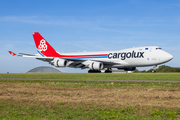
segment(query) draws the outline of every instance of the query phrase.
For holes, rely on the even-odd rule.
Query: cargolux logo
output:
[[[121,60],[125,60],[127,58],[144,58],[144,52],[135,52],[134,51],[130,52],[126,53],[127,52],[119,53],[110,53],[108,54],[108,58],[111,59],[111,58],[116,59],[121,58]]]
[[[41,51],[46,51],[47,49],[46,41],[43,39],[40,41],[40,45],[38,46],[38,50]]]

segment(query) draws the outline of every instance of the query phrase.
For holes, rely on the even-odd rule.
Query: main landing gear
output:
[[[101,71],[99,70],[89,70],[88,73],[101,73]]]
[[[156,71],[156,69],[157,65],[154,65],[153,68],[152,73],[155,73]]]
[[[88,73],[101,73],[101,71],[99,70],[89,70]],[[112,73],[112,69],[111,68],[107,68],[107,71],[106,69],[104,73]]]
[[[112,73],[112,69],[111,68],[107,68],[107,70],[105,70],[105,73]]]

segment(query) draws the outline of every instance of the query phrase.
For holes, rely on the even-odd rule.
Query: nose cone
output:
[[[173,56],[170,54],[164,51],[160,51],[162,52],[158,53],[158,57],[161,62],[161,64],[164,63],[168,62],[173,59]]]
[[[169,61],[173,59],[173,56],[171,54],[167,53],[167,56],[166,56],[168,60]]]
[[[167,62],[173,59],[173,56],[170,54],[166,52],[163,53],[159,56],[161,56],[161,60],[163,60],[163,62]]]

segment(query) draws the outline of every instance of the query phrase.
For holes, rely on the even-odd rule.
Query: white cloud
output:
[[[155,18],[151,17],[147,18],[148,17],[140,18],[123,17],[125,18],[109,16],[87,17],[85,16],[79,17],[63,16],[63,17],[45,16],[0,16],[0,22],[6,21],[7,22],[19,22],[33,24],[44,24],[51,25],[70,26],[77,26],[75,25],[81,26],[81,25],[85,26],[89,26],[89,27],[102,25],[109,26],[132,26],[136,27],[141,26],[163,26],[167,25],[164,19],[168,19],[166,18]]]
[[[24,23],[35,24],[39,24],[54,25],[66,26],[73,25],[84,25],[88,24],[87,22],[83,21],[78,21],[71,18],[70,19],[66,18],[65,20],[49,16],[43,16],[39,17],[35,16],[1,16],[0,19],[1,22],[5,21],[8,22],[6,21],[11,22],[19,22]]]
[[[14,48],[14,45],[12,44],[5,44],[3,49],[10,49]]]

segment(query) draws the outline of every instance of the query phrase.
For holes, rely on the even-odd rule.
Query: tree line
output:
[[[156,72],[180,72],[180,68],[176,67],[172,67],[164,65],[159,66],[156,70]],[[143,72],[141,73],[145,72],[149,73],[147,72],[152,72],[153,69],[150,69],[146,71],[147,70],[140,71],[137,69],[133,72],[137,73],[138,72]]]

